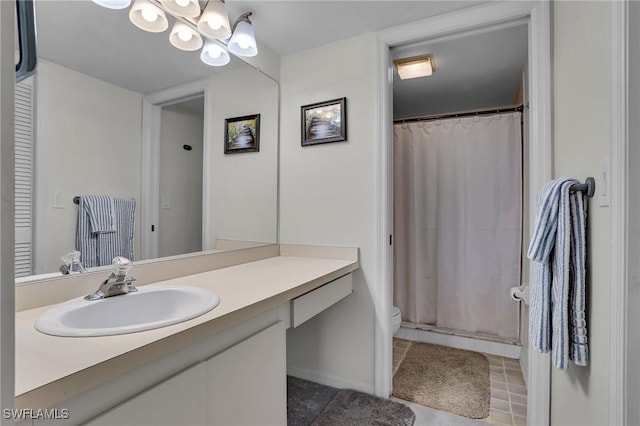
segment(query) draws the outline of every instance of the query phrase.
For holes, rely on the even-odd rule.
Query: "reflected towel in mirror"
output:
[[[87,195],[83,197],[84,205],[89,220],[90,232],[94,234],[99,233],[108,233],[116,231],[115,208],[113,197],[104,196]]]
[[[114,257],[121,256],[134,260],[134,225],[136,200],[132,198],[128,199],[113,198],[114,226],[116,231],[108,232],[93,232],[88,204],[86,201],[88,196],[80,196],[76,237],[76,249],[81,252],[81,259],[86,267],[109,265]]]

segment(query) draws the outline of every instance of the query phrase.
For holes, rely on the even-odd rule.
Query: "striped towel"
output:
[[[533,268],[534,278],[531,287],[531,298],[529,328],[530,340],[536,349],[542,352],[552,351],[552,362],[555,367],[566,370],[570,359],[577,365],[585,366],[588,362],[588,351],[585,309],[585,245],[586,217],[583,192],[570,193],[570,186],[579,182],[569,178],[559,178],[544,185],[538,195],[538,209],[535,227],[527,255],[534,263]]]
[[[92,232],[90,216],[85,200],[86,196],[80,196],[76,237],[76,249],[81,252],[81,258],[85,267],[91,267],[111,264],[113,257],[122,256],[134,261],[134,249],[135,209],[136,199],[113,199],[115,220],[114,224],[116,231],[98,233]]]
[[[111,233],[116,231],[116,224],[114,200],[112,197],[106,196],[87,195],[87,196],[82,197],[89,221],[90,231],[92,233]]]

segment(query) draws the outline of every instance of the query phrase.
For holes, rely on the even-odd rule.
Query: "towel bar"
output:
[[[73,203],[76,204],[78,204],[79,206],[80,198],[79,196],[75,196],[73,199]]]
[[[571,191],[583,191],[584,195],[588,197],[592,197],[595,193],[595,179],[592,177],[588,177],[585,179],[585,183],[579,184],[573,184],[570,188]]]

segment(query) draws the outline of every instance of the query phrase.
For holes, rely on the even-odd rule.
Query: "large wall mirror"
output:
[[[168,42],[173,17],[165,33],[147,33],[130,23],[127,10],[109,10],[89,1],[40,1],[35,2],[39,61],[36,73],[16,88],[16,134],[25,140],[16,142],[16,282],[28,282],[44,274],[59,274],[63,254],[75,250],[79,206],[73,202],[76,196],[96,195],[136,201],[133,234],[134,261],[215,250],[227,250],[277,242],[278,98],[278,82],[234,56],[225,67],[211,67],[200,61],[200,51],[188,52],[176,49]],[[226,126],[243,126],[230,132],[241,132],[250,123],[228,119],[259,115],[258,150],[225,150]]]

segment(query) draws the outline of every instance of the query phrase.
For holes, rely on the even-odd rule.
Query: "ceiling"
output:
[[[445,13],[481,3],[483,1],[463,1],[449,0],[443,1],[423,0],[401,1],[397,0],[387,1],[378,0],[366,1],[325,0],[321,1],[303,0],[273,1],[240,1],[228,0],[227,4],[231,15],[235,16],[244,11],[250,10],[254,12],[251,18],[254,24],[257,37],[278,54],[285,55],[339,40]]]
[[[452,39],[432,42],[426,42],[392,49],[392,55],[395,59],[433,53],[436,66],[433,76],[404,80],[400,80],[396,72],[394,76],[394,115],[395,119],[468,110],[482,108],[509,105],[513,103],[527,62],[528,52],[528,28],[525,23],[488,32],[470,34]]]
[[[36,7],[39,57],[139,93],[145,94],[248,65],[235,58],[226,67],[210,67],[200,62],[198,52],[185,52],[174,48],[168,41],[168,31],[162,34],[147,33],[135,27],[128,19],[128,10],[108,10],[89,1],[36,0]],[[396,118],[415,116],[510,104],[513,99],[527,60],[527,25],[518,25],[480,34],[397,47],[392,50],[394,58],[429,53],[435,54],[436,71],[432,77],[401,81],[396,77],[394,84],[394,114]],[[259,42],[281,56],[361,34],[475,5],[477,1],[268,1],[263,0],[245,1],[226,0],[231,19],[246,11],[253,11],[252,19]]]
[[[247,65],[236,59],[224,67],[211,67],[201,63],[198,52],[185,52],[174,48],[168,41],[168,31],[162,34],[148,33],[137,28],[128,20],[128,10],[108,10],[88,0],[80,1],[36,0],[36,11],[38,42],[38,56],[44,59],[128,89],[145,94]],[[276,1],[263,0],[242,1],[226,0],[232,21],[244,11],[253,11],[252,19],[259,42],[282,56],[342,39],[467,7],[482,2],[476,1]]]

